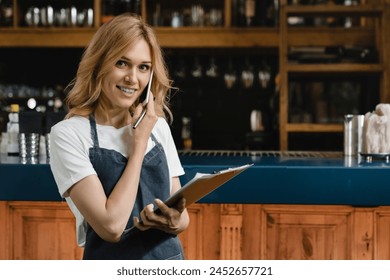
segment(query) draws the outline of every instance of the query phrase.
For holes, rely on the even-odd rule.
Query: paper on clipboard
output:
[[[186,200],[186,207],[196,202],[231,179],[247,169],[254,164],[247,164],[242,166],[231,168],[225,169],[212,174],[198,173],[178,191],[169,198],[164,202],[167,206],[171,207],[175,205],[183,196]]]

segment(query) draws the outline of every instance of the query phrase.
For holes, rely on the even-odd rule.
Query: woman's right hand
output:
[[[142,148],[146,148],[147,142],[158,118],[158,117],[155,111],[153,94],[150,93],[148,102],[146,106],[146,113],[144,117],[138,126],[132,131],[133,135],[134,148],[135,148],[141,145],[146,145]],[[139,118],[142,113],[143,109],[142,102],[136,108],[133,115],[133,124]]]

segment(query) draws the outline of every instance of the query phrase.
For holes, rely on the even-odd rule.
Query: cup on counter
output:
[[[36,158],[39,156],[39,152],[40,134],[38,133],[19,133],[19,155],[22,159],[29,158]]]
[[[344,156],[358,156],[362,152],[363,142],[363,135],[364,115],[357,115],[349,114],[344,116]]]

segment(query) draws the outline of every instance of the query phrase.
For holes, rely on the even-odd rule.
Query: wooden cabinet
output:
[[[188,229],[179,236],[182,242],[187,260],[216,260],[265,259],[286,260],[290,259],[301,260],[331,260],[354,259],[360,260],[383,259],[390,259],[390,248],[384,244],[390,244],[390,207],[365,208],[345,206],[300,205],[265,205],[243,204],[195,204],[188,208],[191,221]],[[0,259],[82,259],[82,249],[76,245],[75,232],[75,221],[65,202],[7,202],[3,201],[0,205]]]

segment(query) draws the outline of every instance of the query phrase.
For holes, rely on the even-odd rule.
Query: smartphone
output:
[[[141,114],[137,120],[135,122],[133,126],[133,129],[135,129],[140,123],[144,117],[146,113],[146,108],[149,98],[150,92],[153,76],[153,70],[152,70],[150,75],[148,83],[141,95],[140,98],[140,103],[142,103],[143,110],[142,110]]]

